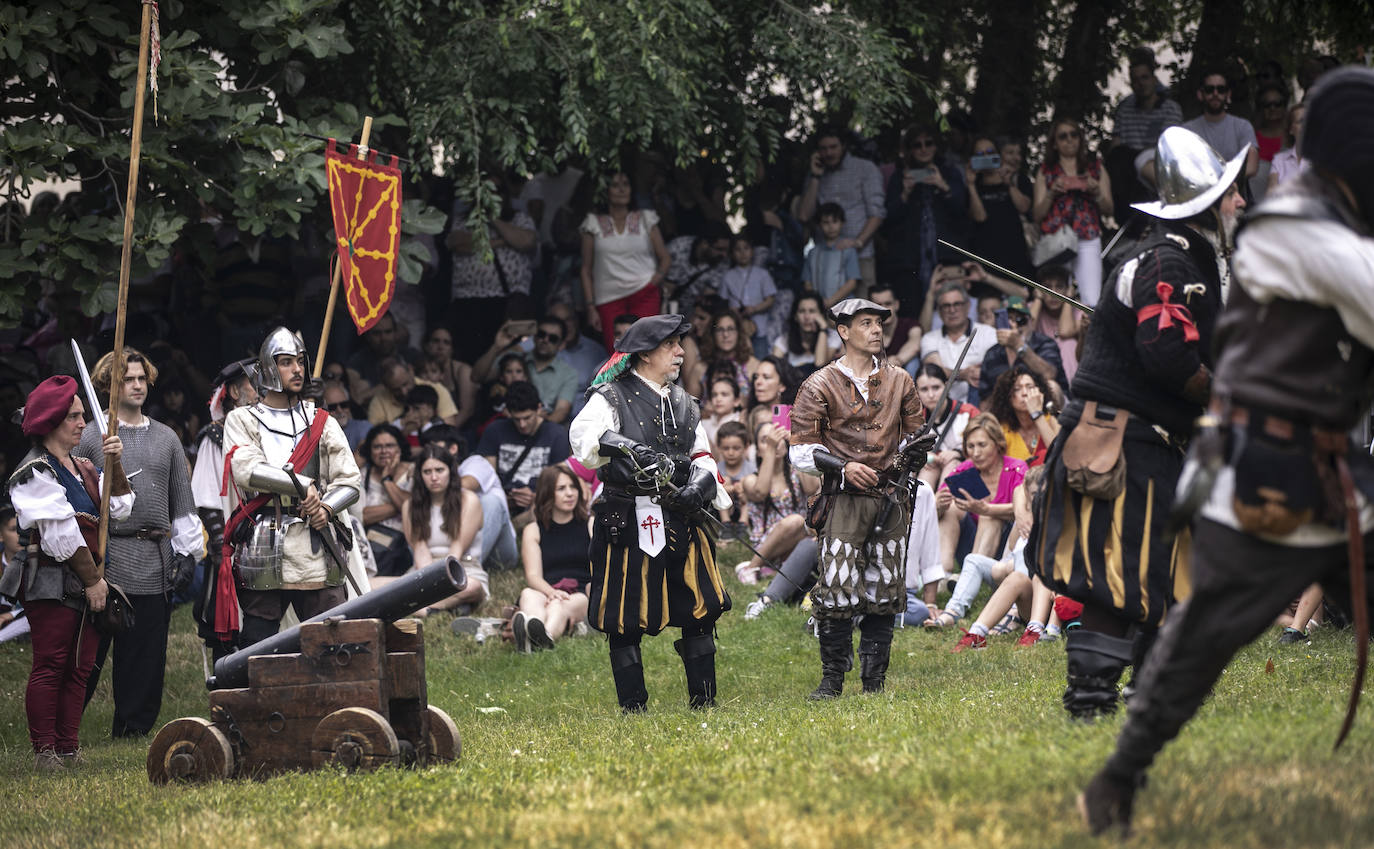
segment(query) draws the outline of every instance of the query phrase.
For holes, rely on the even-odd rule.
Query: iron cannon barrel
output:
[[[463,590],[467,582],[465,571],[457,557],[449,556],[376,589],[347,601],[306,621],[318,622],[333,618],[350,619],[380,619],[388,623]],[[215,661],[214,674],[207,681],[207,689],[212,690],[248,687],[248,662],[251,657],[297,652],[300,646],[300,624]]]

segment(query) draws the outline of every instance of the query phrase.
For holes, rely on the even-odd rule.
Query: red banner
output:
[[[326,168],[330,198],[347,308],[359,334],[371,328],[387,310],[394,293],[401,225],[401,173],[394,155],[386,165],[377,164],[377,151],[369,151],[365,160],[357,159],[357,145],[350,145],[346,155],[335,150],[335,140],[330,139],[327,146]]]

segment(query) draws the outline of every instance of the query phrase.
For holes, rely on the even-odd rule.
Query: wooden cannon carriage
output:
[[[169,722],[153,737],[146,764],[150,782],[201,781],[238,776],[251,777],[336,764],[351,770],[369,770],[387,766],[420,766],[451,761],[460,756],[461,742],[456,725],[445,712],[427,702],[422,622],[396,618],[460,591],[467,581],[459,560],[449,558],[339,606],[297,626],[219,660],[210,679],[210,720],[190,716]]]

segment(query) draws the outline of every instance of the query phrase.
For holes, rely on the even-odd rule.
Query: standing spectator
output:
[[[1297,144],[1303,122],[1304,106],[1301,102],[1289,109],[1287,131],[1284,148],[1274,156],[1268,180],[1267,191],[1272,191],[1276,186],[1307,168],[1307,163],[1299,156]]]
[[[554,317],[546,317],[538,322],[534,342],[534,347],[527,360],[529,379],[538,392],[545,409],[547,421],[563,424],[570,418],[573,401],[579,390],[578,377],[573,368],[558,356],[563,346],[565,327],[564,322]]]
[[[667,275],[671,260],[658,226],[659,215],[651,209],[633,208],[634,191],[628,174],[616,171],[610,175],[607,190],[607,203],[600,211],[588,214],[581,226],[582,254],[581,285],[586,304],[595,307],[588,311],[589,324],[601,333],[608,352],[613,346],[615,317],[627,313],[642,317],[658,314],[662,299],[661,286]]]
[[[188,586],[196,562],[204,553],[204,531],[191,490],[190,474],[180,442],[170,429],[142,414],[149,388],[157,382],[158,369],[136,350],[126,347],[123,385],[119,394],[118,435],[124,447],[123,462],[137,472],[129,481],[135,494],[135,506],[127,519],[111,523],[106,553],[106,575],[129,595],[135,618],[134,626],[116,637],[101,638],[95,665],[87,683],[88,701],[96,686],[105,659],[113,642],[112,678],[114,703],[113,738],[143,736],[152,731],[161,707],[172,593]],[[103,459],[102,439],[97,427],[88,429],[75,453],[97,463]],[[111,352],[98,361],[91,375],[98,393],[108,395],[115,359]]]
[[[1246,178],[1253,177],[1257,173],[1259,159],[1257,139],[1253,125],[1246,119],[1228,113],[1231,100],[1231,91],[1227,76],[1222,72],[1214,70],[1204,74],[1196,95],[1203,108],[1202,114],[1182,125],[1197,134],[1220,155],[1223,160],[1230,160],[1249,147],[1244,172]]]
[[[771,312],[777,298],[777,287],[766,269],[754,264],[754,248],[743,235],[732,236],[731,245],[732,267],[722,276],[720,294],[733,309],[753,325],[751,342],[755,357],[765,357],[770,350],[773,336],[775,332]]]
[[[588,551],[590,546],[589,509],[580,479],[563,463],[542,469],[535,488],[534,519],[522,532],[522,557],[526,586],[519,596],[519,610],[513,615],[512,626],[516,650],[526,652],[536,649],[552,649],[556,641],[585,621],[589,602],[588,589],[591,579]]]
[[[860,273],[857,253],[853,247],[838,248],[845,222],[845,212],[838,203],[822,204],[817,214],[821,238],[815,240],[811,249],[807,252],[802,273],[802,281],[805,289],[819,294],[826,309],[851,296],[858,287]]]
[[[1110,180],[1100,160],[1090,154],[1079,122],[1068,118],[1058,118],[1053,122],[1046,144],[1046,158],[1036,176],[1034,186],[1033,217],[1040,227],[1042,243],[1076,251],[1075,274],[1084,303],[1094,307],[1101,293],[1101,246],[1102,218],[1113,211]],[[1036,262],[1041,265],[1063,251],[1037,250]],[[1061,238],[1049,238],[1059,233]]]
[[[447,391],[457,407],[457,414],[453,424],[461,428],[473,415],[475,403],[476,385],[473,381],[472,369],[468,363],[454,359],[453,333],[446,326],[438,325],[431,328],[425,339],[418,377],[422,380],[435,384]]]
[[[531,260],[538,243],[534,222],[526,212],[516,212],[504,191],[500,215],[489,224],[488,235],[492,261],[485,261],[464,221],[468,207],[461,201],[455,203],[451,229],[446,242],[453,255],[451,301],[446,322],[453,334],[457,359],[467,362],[475,361],[487,347],[505,317],[526,317],[533,274]],[[499,188],[502,181],[500,175],[492,175]]]
[[[1128,69],[1132,93],[1123,98],[1115,112],[1113,131],[1105,161],[1113,189],[1113,208],[1124,212],[1133,203],[1149,200],[1149,192],[1136,176],[1134,160],[1142,151],[1153,151],[1159,136],[1166,127],[1182,124],[1181,106],[1167,96],[1167,90],[1157,78],[1157,64],[1154,53],[1150,48],[1142,46],[1130,50]]]
[[[937,240],[943,238],[955,244],[967,244],[971,224],[969,216],[969,189],[963,170],[943,155],[940,136],[933,126],[919,125],[908,129],[904,134],[900,166],[889,179],[886,190],[886,231],[889,239],[884,275],[909,302],[919,303],[924,300],[927,283],[937,265],[943,261],[957,261],[952,251],[939,245]]]
[[[546,421],[542,414],[539,396],[533,385],[527,382],[518,382],[507,388],[504,417],[493,421],[484,432],[477,448],[477,453],[486,458],[496,472],[508,497],[512,514],[518,514],[529,509],[534,501],[533,486],[542,468],[565,460],[571,454],[566,426]]]
[[[99,514],[101,472],[96,464],[71,453],[82,441],[85,422],[75,379],[58,375],[42,382],[28,397],[23,409],[22,431],[33,445],[6,486],[20,527],[30,539],[37,533],[39,549],[27,557],[23,569],[7,567],[0,582],[0,592],[13,599],[22,595],[31,629],[32,664],[24,701],[36,772],[52,772],[81,763],[78,735],[88,678],[96,660],[98,635],[87,616],[105,608],[108,588],[102,569],[84,536],[94,530],[88,518]],[[101,441],[101,455],[113,457],[110,509],[111,521],[127,519],[136,502],[121,464],[122,443],[116,434]],[[69,593],[65,579],[69,573],[79,581],[80,591]]]
[[[1256,103],[1258,119],[1255,129],[1257,148],[1260,165],[1250,184],[1252,196],[1258,201],[1266,192],[1274,158],[1286,143],[1288,130],[1288,93],[1285,86],[1277,82],[1267,82],[1260,85]]]
[[[857,295],[865,295],[869,287],[876,282],[875,256],[872,241],[885,215],[884,196],[881,172],[873,162],[849,154],[841,131],[836,128],[823,128],[816,135],[816,151],[811,157],[809,177],[799,205],[799,217],[804,222],[811,221],[822,204],[834,202],[844,210],[845,222],[837,248],[853,248],[858,251],[861,285]]]
[[[1033,272],[1023,226],[1024,217],[1031,209],[1033,189],[1030,179],[1019,170],[1020,164],[1002,157],[1000,151],[1019,144],[1008,139],[995,140],[987,136],[979,136],[974,139],[974,155],[966,167],[965,176],[969,185],[969,212],[974,224],[971,239],[973,252],[1023,276],[1030,277]]]
[[[950,392],[950,399],[977,404],[982,366],[985,355],[997,345],[996,332],[991,327],[971,322],[969,316],[969,297],[965,285],[952,281],[942,284],[936,292],[935,304],[943,320],[940,328],[924,335],[921,339],[921,362],[940,365],[954,382]],[[958,371],[954,372],[969,334],[973,334],[973,340]]]

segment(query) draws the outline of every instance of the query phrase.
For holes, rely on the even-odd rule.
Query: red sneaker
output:
[[[980,649],[985,648],[987,644],[987,640],[986,636],[978,635],[966,630],[960,640],[951,651],[953,653],[959,653],[969,649]]]
[[[1041,632],[1027,628],[1022,633],[1017,643],[1018,648],[1032,645],[1039,641],[1041,637]]]

